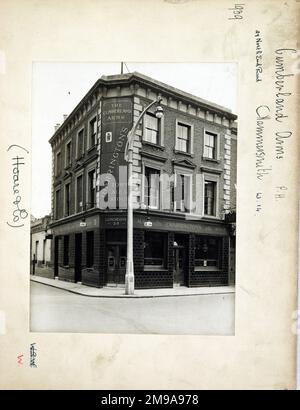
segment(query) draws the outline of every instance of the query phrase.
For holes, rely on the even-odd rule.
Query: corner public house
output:
[[[236,150],[236,116],[227,109],[137,73],[133,73],[101,77],[61,125],[57,125],[50,142],[52,149],[52,221],[50,225],[53,236],[51,263],[53,270],[53,277],[96,287],[124,284],[126,265],[126,246],[127,208],[120,205],[127,192],[126,162],[124,156],[128,132],[145,107],[161,95],[164,115],[161,119],[156,118],[152,110],[146,113],[135,134],[133,161],[133,175],[140,184],[140,189],[135,189],[133,195],[135,205],[133,235],[135,288],[152,288],[180,286],[212,286],[233,284],[235,274],[234,252],[235,237],[227,216],[235,214]],[[103,193],[102,174],[112,174],[116,180],[116,207],[104,209],[100,204]],[[175,176],[168,193],[155,176],[164,174]],[[183,179],[181,191],[182,197],[178,196],[176,180]],[[195,207],[192,212],[185,204],[194,200]]]

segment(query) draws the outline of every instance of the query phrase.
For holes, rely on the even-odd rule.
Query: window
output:
[[[202,236],[196,236],[195,251],[195,267],[218,269],[221,268],[221,238],[216,237]]]
[[[159,144],[159,121],[154,114],[148,113],[145,116],[144,138],[145,141],[155,144]]]
[[[173,195],[174,209],[183,212],[190,212],[191,208],[191,189],[192,175],[188,175],[176,173],[175,186],[174,185]]]
[[[43,239],[43,258],[42,263],[45,264],[46,254],[46,239]]]
[[[55,196],[55,215],[56,219],[59,219],[61,215],[61,211],[60,213],[61,207],[60,190],[57,190]]]
[[[212,159],[216,159],[217,157],[217,151],[216,147],[217,143],[217,134],[205,131],[204,138],[204,149],[203,156],[206,158]]]
[[[37,262],[38,258],[38,255],[39,241],[36,241],[35,244],[35,253],[34,258]]]
[[[153,232],[147,231],[145,232],[144,255],[144,263],[145,267],[149,267],[164,268],[166,265],[166,253],[167,255],[166,246],[166,235],[162,233],[158,232]]]
[[[69,264],[69,237],[70,236],[66,235],[64,237],[64,245],[63,260],[63,264],[64,266],[68,266]]]
[[[216,182],[206,181],[205,180],[204,199],[204,214],[208,216],[216,216]]]
[[[177,127],[176,144],[175,149],[186,153],[190,152],[190,145],[191,127],[188,125],[179,122],[177,123]]]
[[[90,148],[95,146],[96,145],[97,129],[97,120],[95,116],[90,122],[89,125],[89,146]]]
[[[76,184],[76,210],[77,212],[81,212],[83,209],[83,176],[81,175],[77,177]]]
[[[118,242],[126,242],[127,240],[127,230],[123,229],[119,229],[115,230],[113,229],[111,229],[106,230],[106,241],[107,243]]]
[[[77,158],[79,158],[83,155],[84,149],[84,129],[82,129],[77,135]]]
[[[88,207],[91,208],[95,207],[96,195],[95,196],[96,188],[96,174],[95,170],[93,170],[88,173]]]
[[[70,183],[69,183],[65,185],[65,215],[68,216],[70,215]]]
[[[87,268],[91,268],[93,266],[94,262],[94,233],[93,231],[89,231],[86,235],[86,266]]]
[[[146,166],[145,168],[144,177],[144,205],[145,205],[150,208],[154,208],[158,209],[160,205],[160,170],[152,168]]]
[[[61,154],[59,151],[56,155],[56,176],[59,176],[61,173]]]
[[[71,154],[72,148],[72,144],[70,140],[66,145],[66,152],[65,165],[66,167],[70,165],[72,160],[72,156]]]

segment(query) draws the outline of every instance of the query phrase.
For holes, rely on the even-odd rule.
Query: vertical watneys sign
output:
[[[110,98],[103,101],[102,106],[102,122],[101,145],[101,172],[102,176],[107,175],[103,178],[107,181],[111,199],[112,195],[111,190],[115,190],[116,203],[116,207],[121,208],[126,208],[127,183],[126,164],[124,155],[127,139],[127,135],[132,126],[132,115],[133,107],[131,98],[120,97],[118,98]],[[111,175],[111,181],[108,180]],[[103,182],[102,187],[106,184]]]

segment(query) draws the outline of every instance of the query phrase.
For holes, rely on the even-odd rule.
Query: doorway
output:
[[[54,277],[58,277],[59,275],[59,266],[58,262],[59,250],[59,237],[57,236],[55,236],[54,243]]]
[[[116,285],[125,283],[126,263],[126,244],[109,244],[108,242],[107,247],[107,284],[114,284]]]
[[[77,233],[76,235],[75,233],[75,282],[81,282],[82,280],[82,235],[81,233]]]
[[[180,234],[176,234],[174,237],[174,244],[173,251],[174,263],[173,280],[174,286],[185,286],[186,284],[187,259],[187,253],[188,235]]]
[[[174,285],[181,286],[185,285],[185,275],[186,255],[185,248],[183,247],[176,247],[178,248],[174,248]]]

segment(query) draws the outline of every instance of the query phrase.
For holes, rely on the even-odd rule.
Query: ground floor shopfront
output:
[[[215,220],[190,220],[181,215],[174,215],[159,213],[136,212],[134,216],[134,230],[133,235],[135,287],[140,289],[145,288],[158,288],[180,286],[218,286],[231,284],[234,276],[232,267],[234,250],[231,245],[233,241],[229,234],[227,226],[224,222]],[[53,235],[52,258],[53,276],[65,281],[79,282],[83,284],[97,287],[123,285],[125,281],[126,261],[126,213],[101,213],[93,212],[83,218],[71,218],[55,222],[52,226]]]

